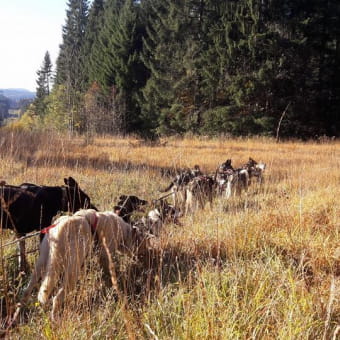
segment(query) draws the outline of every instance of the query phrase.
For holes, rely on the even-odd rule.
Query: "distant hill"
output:
[[[11,100],[15,101],[19,101],[21,99],[33,99],[35,96],[35,92],[32,92],[28,90],[20,88],[11,88],[9,89],[0,89],[0,93]]]
[[[7,89],[0,89],[0,96],[6,97],[8,100],[9,105],[9,109],[18,109],[24,105],[25,104],[26,106],[27,101],[32,101],[35,97],[35,92],[30,91],[26,89],[18,88],[11,88]],[[3,113],[4,117],[5,116],[7,115]]]

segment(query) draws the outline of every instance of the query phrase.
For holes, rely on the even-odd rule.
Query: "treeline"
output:
[[[8,111],[10,107],[10,100],[6,97],[0,92],[0,127],[3,121],[8,115]]]
[[[336,0],[203,0],[94,0],[90,8],[87,0],[69,0],[66,21],[63,31],[63,40],[57,61],[54,85],[50,91],[51,67],[49,56],[45,56],[42,68],[38,72],[37,98],[27,114],[34,115],[43,123],[62,129],[84,133],[101,132],[118,134],[137,133],[145,137],[154,137],[161,134],[188,133],[215,135],[221,134],[240,135],[256,134],[275,135],[279,120],[281,136],[310,137],[323,134],[339,136],[340,82],[340,2]]]

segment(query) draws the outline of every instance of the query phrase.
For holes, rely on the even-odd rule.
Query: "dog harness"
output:
[[[40,231],[42,235],[43,234],[47,234],[49,231],[49,230],[57,226],[57,224],[53,224],[45,228]]]

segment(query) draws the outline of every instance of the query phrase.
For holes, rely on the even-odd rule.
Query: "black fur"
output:
[[[92,208],[96,209],[91,203],[88,195],[80,189],[76,181],[71,176],[67,179],[64,179],[66,186],[40,186],[28,183],[25,183],[20,186],[5,185],[0,187],[0,197],[1,203],[0,208],[1,224],[2,228],[14,230],[18,236],[22,236],[30,232],[44,228],[50,225],[53,217],[60,211],[67,211],[74,212],[82,208]]]
[[[118,202],[116,206],[114,206],[114,211],[120,216],[127,222],[129,223],[130,221],[131,216],[134,211],[139,209],[140,207],[145,205],[149,203],[145,200],[141,199],[136,196],[132,195],[121,195]]]

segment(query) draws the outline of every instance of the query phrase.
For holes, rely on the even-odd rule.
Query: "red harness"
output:
[[[41,230],[41,234],[46,234],[50,231],[49,230],[57,226],[57,224],[53,224]]]

